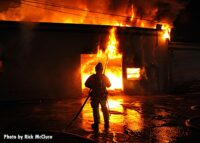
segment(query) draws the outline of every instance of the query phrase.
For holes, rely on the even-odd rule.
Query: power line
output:
[[[78,11],[81,11],[94,13],[106,15],[116,16],[119,17],[128,18],[128,16],[123,15],[119,15],[111,13],[107,13],[96,11],[83,9],[72,7],[67,6],[63,5],[58,5],[54,3],[48,3],[50,2],[45,3],[40,1],[41,2],[36,1],[24,0],[21,1],[32,3],[46,5],[50,6],[55,7],[63,8],[70,9]]]
[[[48,8],[41,7],[39,6],[33,5],[26,3],[21,2],[23,3],[20,4],[31,6],[32,7],[44,9],[57,12],[68,14],[81,17],[82,16],[84,15],[82,15],[76,14],[62,11]]]
[[[111,13],[106,13],[97,11],[89,10],[82,9],[73,7],[71,7],[63,5],[58,5],[54,3],[51,2],[50,4],[49,2],[45,3],[40,1],[41,2],[36,1],[32,0],[34,1],[27,0],[23,0],[21,1],[31,3],[38,4],[48,6],[61,8],[70,9],[78,11],[82,11],[87,12],[99,14],[112,16],[124,18],[130,18],[130,16],[120,15],[115,14]],[[137,20],[138,19],[151,22],[157,23],[158,21],[147,19],[135,18],[133,18]],[[57,11],[61,11],[59,10],[54,10]],[[104,19],[106,18],[102,18],[100,19]]]
[[[33,7],[37,8],[44,9],[52,11],[61,13],[68,14],[80,17],[90,17],[88,16],[82,15],[68,12],[59,10],[52,9],[44,7],[42,7],[30,4],[22,2],[21,4]],[[103,18],[95,16],[95,18],[107,20],[106,18]]]

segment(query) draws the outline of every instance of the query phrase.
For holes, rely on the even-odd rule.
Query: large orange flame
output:
[[[109,39],[107,45],[106,53],[108,56],[108,58],[115,58],[119,56],[121,56],[121,54],[118,54],[117,47],[118,49],[118,41],[117,41],[115,33],[116,33],[116,28],[114,27],[110,30]]]
[[[114,27],[110,30],[107,43],[106,50],[104,51],[101,50],[99,44],[98,47],[97,54],[86,55],[82,55],[82,59],[81,63],[82,67],[81,66],[82,82],[82,86],[83,90],[85,88],[84,84],[86,79],[88,78],[90,74],[94,73],[94,67],[97,62],[102,62],[104,65],[104,71],[106,75],[107,75],[111,82],[111,86],[109,89],[115,90],[113,89],[119,89],[119,90],[123,89],[122,82],[122,54],[118,52],[118,45],[119,43],[116,37],[116,28]]]
[[[121,64],[122,60],[122,54],[118,52],[118,45],[119,43],[116,37],[116,28],[114,27],[110,30],[109,35],[109,39],[107,43],[107,50],[106,48],[105,52],[107,59],[105,60],[107,60],[105,64],[106,64],[105,74],[108,76],[111,81],[111,85],[110,89],[122,89],[122,68]],[[111,61],[111,64],[109,64],[109,61]]]
[[[119,3],[115,9],[112,9],[111,4],[113,4],[105,0],[103,1],[97,0],[89,2],[88,1],[72,0],[74,1],[69,0],[69,1],[62,0],[56,1],[58,0],[49,0],[51,1],[43,0],[21,0],[16,6],[11,6],[5,10],[0,11],[0,20],[22,21],[39,22],[47,22],[68,23],[89,24],[119,26],[129,26],[140,27],[155,28],[157,23],[153,20],[156,16],[158,12],[158,7],[151,7],[147,6],[146,11],[146,17],[143,17],[137,13],[135,13],[139,11],[136,7],[135,3],[132,1],[131,5],[129,0],[123,2],[115,2]],[[116,6],[114,3],[112,7]],[[164,36],[167,35],[166,32],[165,32]],[[11,4],[14,5],[15,1]]]

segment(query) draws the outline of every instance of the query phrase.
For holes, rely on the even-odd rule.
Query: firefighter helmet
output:
[[[100,62],[95,66],[95,70],[98,71],[103,71],[103,66],[101,62]]]

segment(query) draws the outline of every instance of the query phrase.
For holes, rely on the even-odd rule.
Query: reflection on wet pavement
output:
[[[200,115],[198,102],[199,102],[197,95],[192,98],[182,96],[174,98],[171,96],[166,95],[156,96],[152,95],[148,96],[136,95],[138,96],[118,95],[111,95],[108,100],[110,115],[110,129],[108,133],[103,133],[104,125],[102,113],[100,111],[100,132],[96,137],[91,128],[93,121],[92,109],[89,101],[87,102],[78,118],[74,122],[70,128],[66,128],[67,124],[71,122],[71,121],[85,101],[85,98],[71,99],[37,103],[31,104],[23,104],[1,107],[1,114],[0,123],[1,129],[6,130],[10,129],[15,130],[21,129],[35,130],[42,129],[46,130],[63,131],[79,135],[86,138],[95,140],[100,143],[190,143],[194,137],[198,139],[200,133],[192,130],[184,124],[186,120],[194,116]],[[191,123],[199,124],[199,120],[190,120],[195,122],[188,122]]]
[[[105,140],[108,142],[147,142],[155,141],[159,143],[170,142],[174,141],[178,137],[183,136],[183,130],[180,126],[175,127],[174,124],[171,128],[169,125],[174,123],[172,112],[164,106],[157,105],[153,105],[148,103],[147,104],[138,100],[131,99],[130,101],[125,98],[127,97],[121,96],[111,96],[108,100],[108,105],[110,113],[110,130],[109,134],[102,133],[104,128],[103,123],[103,116],[101,111],[100,114],[100,122],[101,120],[100,128],[100,132],[101,132],[97,138],[94,138],[94,136],[91,129],[91,125],[93,121],[92,109],[89,102],[85,106],[82,112],[81,119],[81,123],[80,127],[86,131],[91,132],[86,137],[88,138],[97,139],[99,143],[100,141],[104,142]],[[82,103],[85,101],[83,99]],[[152,110],[150,112],[147,110]]]
[[[142,132],[144,125],[142,115],[142,110],[141,103],[136,101],[137,102],[127,103],[125,102],[121,96],[120,98],[117,96],[113,96],[108,98],[108,104],[110,115],[110,133],[105,137],[109,140],[111,140],[115,142],[119,142],[120,139],[122,142],[130,140],[129,138],[130,138],[128,134],[130,134],[134,132]],[[91,132],[91,125],[93,121],[92,109],[89,102],[88,101],[83,109],[81,117],[81,123],[80,127],[89,132]],[[100,127],[100,131],[102,132],[104,128],[103,121],[103,116],[101,111],[100,113],[100,123],[101,121]],[[104,138],[106,134],[100,134],[99,138]],[[88,138],[93,138],[92,133],[91,134],[86,137]],[[84,100],[82,100],[82,103],[84,103]]]
[[[143,121],[141,113],[137,112],[138,108],[141,108],[141,104],[139,103],[135,103],[125,104],[123,100],[124,99],[116,99],[109,98],[108,100],[108,104],[110,115],[110,123],[111,127],[110,127],[112,131],[119,131],[123,132],[124,130],[124,126],[128,127],[130,130],[137,131],[141,131],[143,128]],[[93,122],[92,108],[91,107],[89,101],[85,106],[82,112],[82,123],[81,127],[85,129],[87,129],[91,128],[90,125]],[[100,113],[100,120],[102,124],[103,124],[103,116],[101,111]],[[100,123],[100,130],[103,130],[103,125],[102,126]],[[136,109],[133,108],[136,107]],[[89,123],[91,123],[90,124],[86,124]]]
[[[172,127],[162,126],[164,127],[160,126],[162,127],[158,127],[154,129],[153,130],[153,135],[155,136],[155,140],[159,143],[167,143],[171,142],[176,141],[176,138],[182,136],[183,136],[183,129],[182,129],[179,127]]]

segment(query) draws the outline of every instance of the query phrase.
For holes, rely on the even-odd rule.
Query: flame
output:
[[[20,2],[18,3],[14,1],[11,6],[4,10],[5,11],[0,11],[0,20],[17,21],[40,22],[66,23],[89,24],[107,25],[116,26],[126,26],[143,27],[154,28],[157,22],[153,21],[159,12],[158,7],[148,5],[144,3],[145,8],[139,9],[138,3],[134,2],[130,3],[130,1],[112,3],[105,0],[103,1],[98,0],[92,1],[85,1],[75,0],[71,1],[59,0],[60,1],[53,0],[49,1],[45,0],[19,0]]]
[[[101,50],[99,45],[98,44],[97,51],[97,57],[99,58],[103,57],[103,53],[102,48]]]
[[[104,65],[105,75],[107,75],[111,82],[111,86],[109,89],[111,90],[118,89],[122,90],[123,89],[122,78],[122,65],[121,67],[122,59],[122,54],[118,52],[118,47],[119,43],[116,37],[116,27],[112,27],[109,32],[108,40],[107,42],[105,51],[102,51],[102,50],[98,44],[97,49],[97,54],[91,54],[85,55],[87,54],[82,54],[81,61],[81,67],[82,85],[82,89],[86,88],[85,87],[84,82],[85,84],[86,79],[93,73],[95,72],[94,68],[97,63],[98,62],[102,62]]]
[[[171,28],[168,24],[164,24],[163,26],[162,24],[163,35],[163,39],[167,39],[170,40],[170,36]]]
[[[127,71],[127,79],[130,80],[136,80],[140,79],[140,74],[141,76],[140,72],[141,74],[140,68],[128,68],[126,69]]]
[[[108,58],[115,58],[119,56],[120,56],[122,55],[118,54],[117,50],[118,46],[118,41],[117,41],[115,33],[116,33],[116,27],[113,27],[110,31],[108,43],[107,42],[107,47],[106,51],[105,51],[108,56]]]
[[[116,27],[114,27],[110,30],[109,35],[109,39],[107,43],[107,50],[106,48],[105,52],[107,56],[107,62],[112,59],[112,60],[119,59],[120,59],[120,62],[121,62],[122,57],[122,53],[121,55],[118,51],[118,47],[119,43],[116,37]],[[110,89],[122,89],[122,72],[121,63],[120,64],[119,62],[120,66],[119,67],[113,66],[108,64],[108,67],[105,68],[107,68],[105,72],[106,76],[107,75],[111,82],[111,86]]]
[[[158,23],[162,23],[165,19],[159,22],[154,20],[157,15],[159,11],[158,7],[149,7],[145,9],[145,13],[145,17],[138,13],[142,12],[137,7],[136,3],[126,4],[128,3],[120,3],[117,8],[113,14],[113,10],[109,4],[113,4],[104,0],[104,1],[97,0],[89,2],[86,1],[74,0],[74,2],[61,0],[58,2],[55,0],[48,1],[44,0],[37,1],[35,0],[22,0],[18,5],[11,7],[4,11],[0,11],[0,20],[17,21],[40,22],[64,23],[88,24],[103,25],[119,26],[128,27],[132,26],[136,27],[155,28]],[[170,39],[170,34],[171,30],[169,24],[164,24],[162,30],[163,28],[163,39]],[[113,28],[113,34],[115,31]],[[99,10],[94,10],[96,8]]]
[[[133,20],[135,16],[133,4],[131,6],[131,14],[130,21],[134,21]]]

